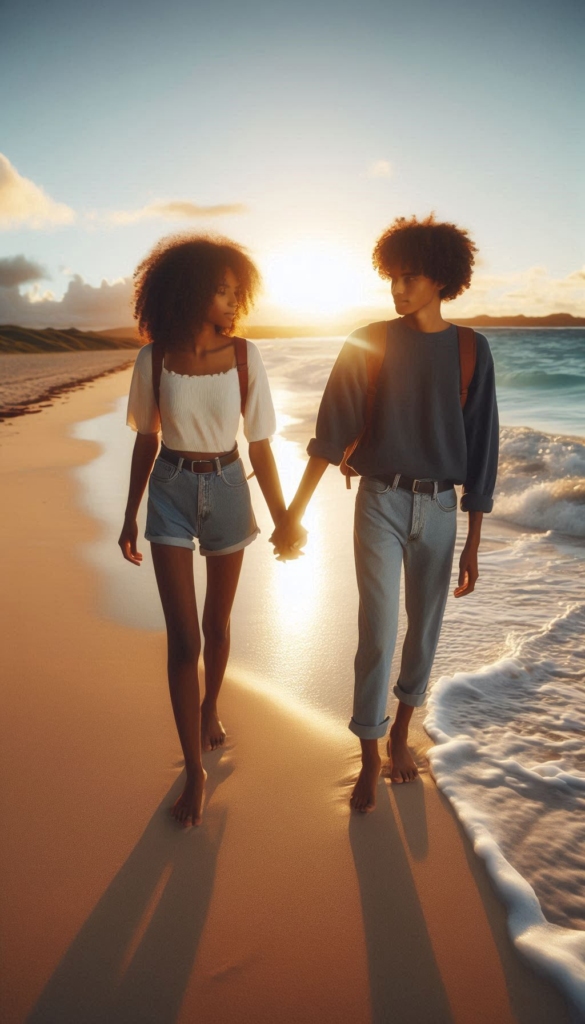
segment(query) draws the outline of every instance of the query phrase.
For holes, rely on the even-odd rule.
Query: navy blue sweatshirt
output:
[[[477,333],[477,360],[464,411],[459,403],[460,373],[457,331],[453,324],[441,332],[423,333],[408,327],[402,319],[388,321],[386,350],[377,386],[371,427],[349,461],[360,475],[387,476],[399,473],[418,479],[447,480],[463,485],[461,508],[465,511],[491,512],[497,471],[499,433],[493,360],[486,337]],[[358,436],[364,425],[367,380],[366,349],[357,332],[348,338],[335,363],[324,392],[317,417],[316,434],[307,447],[309,455],[321,457],[336,465],[341,463],[345,449]]]

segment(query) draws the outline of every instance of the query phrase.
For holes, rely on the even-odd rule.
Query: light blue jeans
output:
[[[393,487],[373,477],[362,477],[356,501],[354,538],[356,571],[359,595],[359,642],[355,660],[355,682],[353,716],[348,728],[361,739],[375,739],[385,736],[389,719],[386,713],[390,669],[396,641],[399,609],[401,566],[405,571],[405,601],[408,626],[402,650],[400,673],[392,692],[405,704],[416,707],[423,704],[441,627],[450,584],[456,529],[456,494],[454,488],[442,492],[435,497]]]

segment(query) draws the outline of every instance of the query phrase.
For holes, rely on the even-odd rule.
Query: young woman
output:
[[[241,412],[252,466],[276,526],[286,510],[269,439],[275,429],[275,417],[266,372],[256,345],[230,337],[239,316],[248,312],[260,282],[258,271],[243,249],[229,240],[200,237],[173,237],[161,240],[135,271],[135,312],[142,335],[150,341],[138,353],[130,389],[127,422],[137,433],[132,460],[128,502],[119,544],[125,558],[138,567],[143,557],[137,550],[137,512],[148,480],[150,484],[145,538],[150,541],[155,572],[167,628],[169,686],[174,715],[185,760],[187,782],[171,812],[182,826],[201,823],[205,776],[200,752],[222,746],[226,735],[218,714],[217,700],[227,664],[230,642],[230,616],[246,547],[258,534],[245,473],[235,440]],[[202,620],[204,647],[205,695],[200,706],[198,663],[201,647],[194,583],[192,554],[195,536],[207,561],[207,585]],[[163,444],[157,458],[160,430]]]
[[[309,462],[293,502],[272,537],[277,552],[285,553],[296,541],[298,524],[328,464],[339,465],[353,442],[350,465],[361,477],[355,508],[355,561],[359,595],[358,646],[355,661],[354,711],[349,728],[361,741],[362,768],[351,797],[352,808],[363,813],[374,809],[381,764],[377,743],[388,731],[387,699],[390,668],[397,634],[401,568],[404,564],[407,623],[399,676],[392,690],[399,702],[387,745],[392,783],[412,782],[419,772],[408,748],[408,729],[413,710],[424,703],[450,583],[455,538],[457,499],[453,484],[464,484],[460,508],[468,514],[468,532],[459,563],[457,598],[472,594],[478,577],[478,552],[483,514],[492,510],[498,458],[498,420],[493,362],[486,337],[455,326],[443,318],[441,303],[458,297],[470,284],[476,248],[465,230],[430,217],[425,220],[399,218],[379,237],[372,259],[381,277],[390,281],[397,318],[355,332],[344,345],[328,381],[317,418],[316,435],[308,444]],[[375,387],[371,385],[372,356],[378,351]]]

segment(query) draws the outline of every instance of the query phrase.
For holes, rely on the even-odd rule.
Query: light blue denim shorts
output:
[[[200,554],[206,556],[229,554],[243,548],[253,541],[260,532],[253,513],[250,492],[243,464],[241,459],[210,473],[195,473],[188,469],[174,465],[158,456],[154,464],[149,481],[148,502],[145,538],[151,542],[195,550],[194,538],[198,538]]]

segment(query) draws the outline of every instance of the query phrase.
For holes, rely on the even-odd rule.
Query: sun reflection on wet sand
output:
[[[303,554],[294,560],[281,562],[267,555],[262,543],[252,545],[246,561],[232,619],[233,668],[250,669],[286,691],[316,706],[328,706],[322,699],[324,681],[338,679],[339,667],[343,662],[347,678],[343,714],[349,706],[355,625],[354,584],[343,587],[341,600],[331,563],[340,532],[350,542],[353,501],[347,500],[343,481],[331,474],[316,494],[303,520],[310,536]],[[277,435],[272,442],[287,504],[292,499],[305,467],[306,459],[300,446]],[[251,480],[254,506],[261,530],[261,541],[272,532],[272,525],[257,484]],[[279,428],[295,421],[283,410],[281,405],[295,397],[278,391],[275,398]],[[337,638],[341,635],[350,637],[348,649],[340,654]],[[341,524],[336,510],[341,497],[341,519],[348,520]],[[323,615],[324,608],[331,608],[332,615]],[[333,626],[340,613],[344,621]]]

